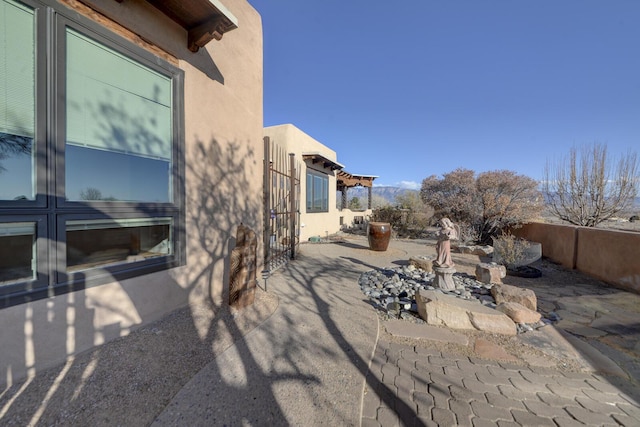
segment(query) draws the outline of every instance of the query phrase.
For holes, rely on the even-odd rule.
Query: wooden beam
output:
[[[188,31],[188,46],[189,50],[195,53],[213,39],[220,41],[225,31],[224,19],[218,16]]]

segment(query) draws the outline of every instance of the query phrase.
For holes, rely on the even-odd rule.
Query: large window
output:
[[[328,212],[328,176],[314,172],[308,171],[306,175],[306,199],[307,213],[316,212]]]
[[[76,17],[72,19],[34,0],[0,0],[0,307],[184,264],[184,218],[182,102],[184,76],[180,70],[87,20]]]
[[[3,0],[0,5],[0,200],[33,200],[35,196],[34,164],[35,110],[35,66],[36,62],[35,41],[35,10],[22,4]]]

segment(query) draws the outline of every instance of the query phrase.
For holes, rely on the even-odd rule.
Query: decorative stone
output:
[[[452,249],[455,250],[460,253],[465,254],[472,254],[473,250],[473,246],[463,245],[454,245],[453,244]]]
[[[497,305],[496,309],[504,313],[516,323],[535,323],[539,322],[541,318],[541,314],[536,311],[531,310],[518,303],[512,302],[504,302]]]
[[[460,245],[456,247],[459,252],[465,254],[471,254],[481,256],[491,256],[494,251],[494,247],[487,245],[482,246],[476,245]]]
[[[416,301],[419,315],[427,324],[437,326],[444,326],[457,329],[477,330],[508,335],[515,335],[517,330],[514,322],[507,315],[476,302],[450,296],[437,291],[420,290],[416,295]]]
[[[420,256],[416,257],[410,257],[409,262],[410,266],[415,266],[413,267],[419,268],[427,272],[432,272],[433,268],[432,264],[433,260],[432,256],[431,258],[424,256]]]
[[[516,302],[533,311],[537,311],[537,299],[535,294],[532,290],[504,284],[491,287],[491,293],[495,300],[496,304],[500,304],[506,302]]]
[[[453,279],[453,275],[456,271],[455,268],[447,267],[434,267],[435,277],[433,281],[434,286],[441,289],[448,290],[452,290],[456,289],[456,285]]]
[[[506,266],[500,265],[493,263],[481,263],[476,265],[475,273],[477,281],[484,283],[502,284],[502,278],[506,277]]]

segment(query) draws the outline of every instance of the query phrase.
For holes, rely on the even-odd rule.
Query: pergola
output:
[[[347,192],[348,194],[348,188],[357,187],[368,187],[368,209],[372,209],[372,189],[373,181],[379,176],[367,175],[357,175],[349,173],[343,170],[339,170],[337,173],[337,188],[341,193],[341,207],[342,209],[346,207],[348,202]]]

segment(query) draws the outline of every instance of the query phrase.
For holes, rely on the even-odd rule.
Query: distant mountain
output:
[[[372,195],[380,197],[387,201],[390,204],[395,204],[396,196],[405,194],[409,192],[417,192],[417,190],[413,190],[397,187],[387,186],[383,186],[375,187],[375,185],[372,189]],[[348,190],[348,198],[350,201],[353,197],[357,197],[364,201],[368,196],[368,188],[364,187],[353,187]]]

